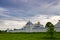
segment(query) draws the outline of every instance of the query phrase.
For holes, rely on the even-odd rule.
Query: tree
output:
[[[55,30],[54,31],[54,26],[51,22],[47,22],[46,26],[45,26],[47,29],[47,31],[51,38],[53,38]]]

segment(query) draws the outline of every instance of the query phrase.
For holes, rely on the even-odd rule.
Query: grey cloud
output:
[[[22,17],[23,18],[23,17],[26,17],[26,18],[32,17],[39,14],[39,15],[60,15],[60,11],[59,10],[60,10],[60,8],[59,5],[60,3],[59,2],[60,2],[59,0],[29,0],[29,1],[26,0],[25,2],[24,0],[22,1],[22,0],[0,0],[0,7],[5,8],[7,9],[7,11],[5,11],[5,12],[3,11],[2,13],[0,12],[0,14],[2,14],[3,13],[4,15],[0,15],[0,18],[5,18],[4,15],[11,16],[11,17],[21,18]],[[6,18],[10,18],[10,17],[6,17]],[[3,12],[4,12],[4,13]]]

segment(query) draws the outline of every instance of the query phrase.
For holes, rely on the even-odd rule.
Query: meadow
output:
[[[41,33],[0,33],[0,40],[60,40],[60,32],[56,32],[54,35],[54,38],[52,39],[48,38],[51,36],[47,35],[47,33],[43,32],[39,32]]]

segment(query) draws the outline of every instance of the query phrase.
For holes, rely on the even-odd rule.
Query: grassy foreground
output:
[[[41,33],[0,33],[0,40],[60,40],[60,32],[56,33],[55,34],[53,39],[50,39],[48,34],[47,36],[47,33],[39,32]]]

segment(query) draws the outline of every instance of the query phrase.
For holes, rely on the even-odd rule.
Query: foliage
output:
[[[54,31],[54,26],[51,22],[47,22],[46,26],[45,26],[47,29],[47,31],[51,38],[53,38],[55,30]]]
[[[0,30],[0,33],[7,33],[7,30],[3,31],[5,30]]]

